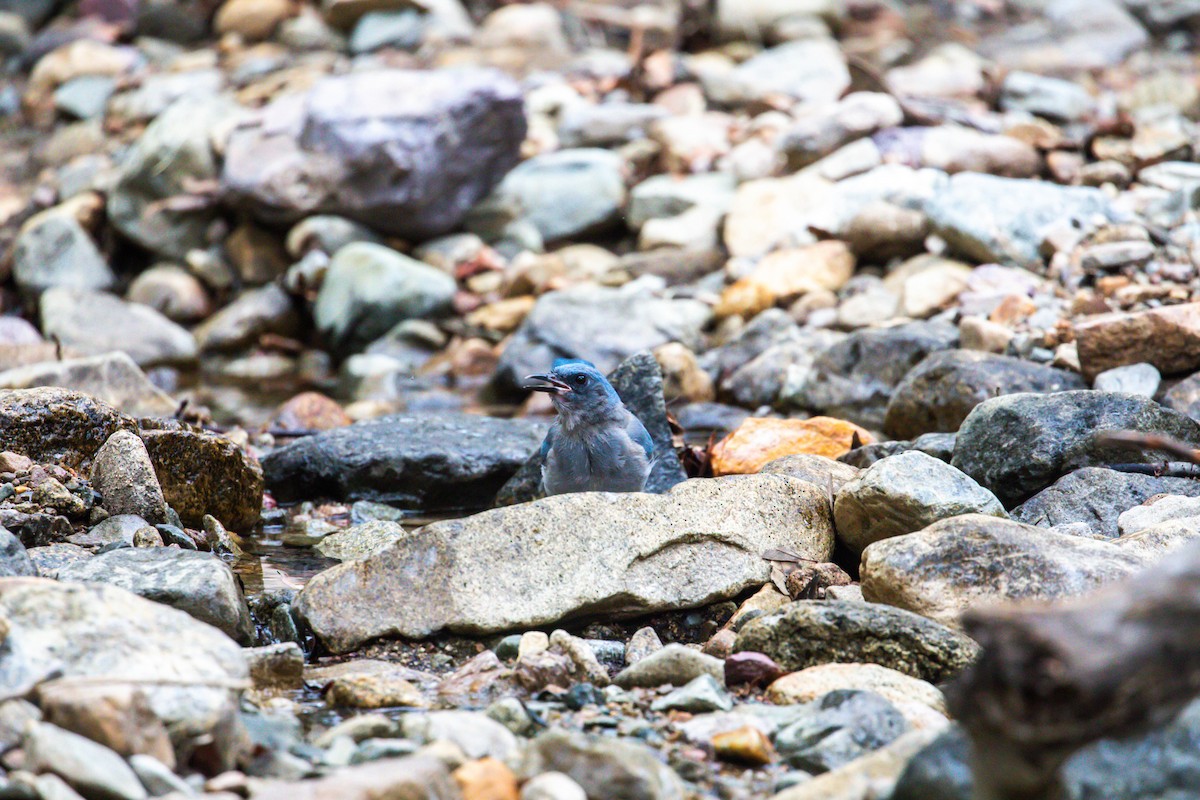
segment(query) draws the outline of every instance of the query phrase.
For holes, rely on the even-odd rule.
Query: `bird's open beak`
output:
[[[570,386],[566,383],[550,375],[532,375],[528,376],[524,379],[526,383],[525,388],[535,391],[545,392],[553,394],[560,395],[570,391]]]

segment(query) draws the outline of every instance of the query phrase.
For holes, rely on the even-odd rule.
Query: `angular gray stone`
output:
[[[793,602],[771,614],[750,620],[739,630],[734,652],[760,652],[770,657],[786,670],[795,671],[825,663],[866,663],[877,664],[935,684],[949,680],[975,659],[979,651],[978,645],[965,635],[911,612],[885,605],[860,602],[826,600]]]
[[[1031,599],[1052,600],[1078,596],[1133,574],[1147,564],[1145,557],[1115,544],[1069,535],[990,516],[972,514],[940,521],[919,532],[878,542],[863,551],[860,581],[865,599],[906,609],[947,625],[956,625],[960,612],[977,604]]]
[[[33,578],[0,580],[0,614],[10,624],[5,647],[0,652],[0,686],[25,687],[55,672],[56,676],[137,681],[154,711],[179,741],[211,734],[216,726],[228,724],[236,708],[233,691],[244,684],[249,672],[241,648],[225,634],[179,610],[150,601],[113,586],[69,583]],[[155,679],[170,675],[174,683],[161,683]]]
[[[138,778],[122,757],[108,748],[85,737],[44,722],[34,724],[27,730],[24,742],[28,769],[36,773],[49,772],[57,775],[86,797],[98,800],[144,800],[148,795]]]
[[[543,294],[503,350],[494,378],[495,385],[503,391],[519,391],[526,376],[547,371],[557,357],[580,358],[590,361],[606,375],[632,354],[674,341],[698,346],[701,331],[712,315],[707,305],[694,300],[667,300],[648,293],[585,285]]]
[[[853,690],[835,690],[806,705],[807,715],[776,732],[774,744],[781,758],[791,767],[818,774],[833,770],[892,742],[909,730],[909,724],[893,704],[874,692]]]
[[[342,653],[380,636],[422,637],[442,629],[475,633],[525,630],[577,616],[629,617],[661,610],[698,607],[733,596],[768,579],[769,565],[760,554],[770,547],[788,548],[816,561],[828,560],[834,537],[827,498],[817,487],[774,474],[687,481],[663,495],[594,493],[567,494],[429,525],[366,559],[336,566],[312,578],[295,606],[329,648]],[[411,574],[420,574],[421,592],[409,592]],[[345,614],[349,606],[361,613]]]
[[[13,279],[19,289],[33,296],[54,286],[99,290],[111,289],[115,281],[114,274],[91,238],[75,218],[64,210],[52,209],[29,220],[18,234],[13,255]]]
[[[98,583],[116,586],[148,599],[179,609],[221,630],[244,645],[254,643],[254,626],[237,578],[227,564],[212,554],[189,550],[156,548],[122,548],[97,555],[90,559],[61,567],[57,578],[64,582]]]
[[[1070,472],[1011,511],[1012,519],[1043,527],[1054,527],[1083,523],[1091,534],[1111,538],[1119,536],[1119,517],[1159,493],[1200,497],[1200,481],[1179,477],[1159,477],[1121,472],[1097,467],[1089,467]]]
[[[705,675],[717,681],[719,685],[724,686],[724,665],[722,660],[681,644],[671,643],[641,658],[616,675],[613,680],[613,684],[626,689],[640,687],[652,688],[664,685],[683,686]]]
[[[838,536],[853,552],[860,553],[869,545],[880,540],[918,531],[938,520],[969,513],[987,514],[1000,517],[1007,516],[999,500],[989,491],[951,465],[917,450],[911,450],[876,461],[838,491],[834,503],[834,517]]]
[[[506,227],[513,223],[522,222],[533,226],[544,242],[549,243],[606,231],[618,224],[626,201],[625,162],[616,152],[596,148],[561,150],[534,156],[512,170],[484,201],[471,210],[466,222],[467,229],[489,240],[501,238]]]
[[[733,698],[724,688],[721,681],[706,672],[666,695],[654,701],[651,707],[653,711],[667,711],[674,710],[692,713],[705,713],[717,711],[730,711],[734,704]]]
[[[363,558],[385,548],[407,533],[401,523],[382,520],[375,520],[334,532],[323,538],[314,548],[323,555],[343,561],[348,561]]]
[[[687,476],[675,450],[664,399],[661,369],[652,354],[643,352],[634,355],[622,362],[608,377],[626,407],[643,422],[655,446],[655,460],[644,490],[653,493],[660,493],[685,480]],[[524,502],[544,496],[541,485],[542,471],[545,459],[539,447],[532,453],[527,461],[501,489],[496,498],[496,505],[507,505]]]
[[[38,570],[20,539],[7,529],[0,526],[0,577],[33,576],[38,575]]]
[[[382,245],[362,242],[347,245],[333,256],[313,309],[314,322],[335,350],[349,352],[360,350],[404,320],[431,316],[447,310],[457,288],[454,279],[444,272]]]
[[[30,548],[26,551],[36,570],[33,574],[47,578],[56,578],[58,571],[63,565],[90,558],[92,554],[83,548],[69,543],[55,543],[48,545]]]
[[[798,394],[796,402],[815,412],[850,420],[868,428],[878,428],[882,425],[888,404],[897,386],[908,373],[930,353],[955,347],[958,336],[957,329],[945,322],[914,322],[892,327],[856,331],[820,355],[814,363],[808,379]]]
[[[217,179],[218,163],[212,145],[212,132],[216,126],[226,124],[240,112],[240,107],[228,97],[181,97],[148,126],[123,159],[118,180],[107,202],[107,212],[114,226],[124,235],[157,254],[182,260],[189,250],[206,247],[208,240],[208,227],[218,212],[215,206],[204,205],[199,208],[172,210],[157,205],[163,200],[188,194],[193,184]]]
[[[133,417],[163,417],[172,415],[178,407],[178,403],[152,383],[138,365],[125,352],[113,352],[93,357],[50,361],[11,368],[0,372],[0,389],[25,389],[39,387],[65,387],[96,398]]]
[[[584,789],[589,800],[684,800],[686,795],[683,782],[649,747],[631,741],[556,731],[547,731],[536,738],[525,748],[518,772],[522,776],[528,778],[550,772],[563,773]]]
[[[198,348],[191,333],[147,306],[126,302],[110,294],[56,286],[41,294],[40,307],[43,334],[55,337],[65,346],[86,356],[98,356],[114,351],[123,351],[140,366],[188,363],[196,360]]]
[[[139,516],[155,525],[169,522],[165,499],[145,446],[138,436],[127,431],[116,431],[97,452],[91,471],[92,486],[102,495],[104,509],[114,515],[130,514]]]
[[[365,499],[424,509],[475,509],[489,506],[499,489],[540,445],[547,427],[543,423],[450,413],[397,415],[366,421],[296,440],[269,453],[262,461],[269,489],[283,502],[318,497],[352,500]]]
[[[1070,391],[1044,395],[1024,393],[989,399],[973,409],[959,429],[952,464],[995,493],[1007,507],[1020,503],[1067,473],[1082,467],[1119,463],[1153,463],[1163,460],[1158,452],[1099,446],[1095,438],[1101,431],[1128,431],[1163,434],[1200,448],[1200,424],[1145,397],[1091,391]]]
[[[1098,189],[1087,187],[1068,187],[1044,181],[1006,178],[976,173],[960,173],[951,177],[948,186],[925,203],[925,211],[937,231],[955,251],[981,262],[1009,262],[1028,267],[1041,267],[1044,263],[1039,249],[1046,232],[1053,226],[1075,223],[1087,232],[1099,222],[1111,221],[1115,218],[1106,196]]]
[[[973,408],[983,401],[997,396],[1023,392],[1044,393],[1087,388],[1078,374],[1021,359],[977,351],[954,349],[931,353],[905,375],[889,401],[883,431],[899,439],[912,439],[927,432],[955,432]]]
[[[321,79],[308,92],[285,95],[263,109],[254,120],[234,131],[226,146],[222,182],[232,202],[271,224],[292,222],[315,213],[339,214],[387,233],[421,241],[450,231],[460,225],[466,212],[492,189],[519,160],[519,148],[526,131],[520,86],[494,70],[462,69],[408,70],[374,68]]]

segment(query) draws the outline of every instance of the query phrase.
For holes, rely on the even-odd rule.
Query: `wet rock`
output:
[[[194,617],[216,627],[243,644],[251,644],[254,640],[254,627],[237,579],[225,563],[211,554],[172,548],[123,548],[100,554],[88,560],[65,566],[59,570],[59,580],[67,582],[98,583],[113,585],[147,598],[185,611]]]
[[[1111,430],[1127,430],[1145,433],[1159,433],[1200,446],[1200,424],[1143,397],[1091,391],[1069,391],[1046,395],[1023,393],[990,399],[977,406],[964,421],[958,433],[952,464],[991,490],[1008,506],[1017,504],[1054,482],[1058,477],[1080,467],[1113,463],[1148,463],[1161,459],[1157,453],[1101,446],[1095,441],[1098,433]],[[1007,446],[1012,442],[1026,443],[1020,449]]]
[[[970,513],[987,514],[1000,517],[1006,516],[1004,509],[995,495],[949,464],[916,450],[878,460],[838,491],[834,504],[834,515],[838,536],[852,551],[858,553],[874,542],[920,530],[938,520]]]
[[[824,417],[816,417],[805,420],[751,417],[744,420],[738,428],[714,446],[712,456],[714,475],[757,473],[768,464],[789,455],[806,454],[835,458],[851,450],[856,444],[874,440],[866,430],[846,421]]]
[[[510,172],[484,201],[473,209],[467,220],[468,229],[487,239],[499,239],[507,226],[517,223],[532,225],[543,242],[550,243],[604,231],[617,224],[626,201],[624,162],[615,152],[593,148],[563,150],[536,156],[522,163]]]
[[[505,420],[465,414],[401,415],[368,421],[306,437],[273,451],[263,461],[269,487],[278,499],[285,501],[320,496],[348,500],[366,499],[425,509],[479,508],[490,504],[497,490],[540,445],[545,433],[545,425],[525,420]]]
[[[141,684],[155,714],[168,727],[177,746],[213,733],[220,725],[228,725],[233,708],[231,691],[224,684],[238,686],[248,674],[241,648],[220,631],[176,609],[144,599],[116,587],[25,578],[5,581],[0,586],[0,611],[9,623],[8,645],[0,656],[0,672],[9,686],[21,686],[40,679],[52,670],[59,670],[64,677],[132,679]],[[182,685],[164,684],[154,680],[163,675],[170,675]],[[229,748],[220,732],[213,746],[222,751]]]
[[[1071,472],[1012,510],[1012,519],[1046,528],[1082,523],[1090,533],[1108,538],[1119,536],[1119,519],[1122,513],[1159,494],[1200,496],[1200,483],[1191,479],[1132,474],[1092,466]]]
[[[680,644],[669,644],[640,659],[614,677],[613,683],[623,688],[646,687],[652,688],[664,685],[681,686],[706,675],[723,684],[724,672],[722,660]]]
[[[94,488],[102,495],[104,509],[114,515],[138,515],[152,524],[168,523],[166,502],[145,446],[139,436],[127,431],[116,431],[97,452],[91,471],[91,480]]]
[[[1022,359],[974,351],[953,349],[931,353],[912,369],[897,386],[887,407],[883,430],[899,439],[912,439],[929,432],[956,431],[972,409],[985,400],[998,396],[1023,392],[1047,393],[1086,388],[1082,380],[1077,374]]]
[[[160,429],[143,429],[140,434],[145,444],[168,505],[176,511],[185,524],[198,528],[202,527],[204,515],[212,515],[226,527],[236,531],[247,531],[258,521],[262,506],[262,496],[264,485],[262,468],[247,452],[229,439],[215,434],[179,428],[164,427]]]
[[[187,363],[195,360],[198,352],[195,340],[190,333],[149,307],[129,303],[107,293],[61,287],[48,290],[41,295],[40,306],[43,334],[54,337],[65,346],[85,356],[97,356],[114,351],[124,351],[140,366]]]
[[[34,564],[20,539],[7,529],[0,526],[0,577],[35,576],[39,574],[38,568]]]
[[[179,404],[154,385],[128,355],[120,351],[88,358],[49,361],[0,371],[0,389],[26,389],[36,387],[66,387],[90,396],[110,405],[122,413],[135,417],[158,417],[172,415]]]
[[[883,424],[887,406],[897,386],[909,371],[931,353],[952,348],[957,342],[957,330],[944,322],[914,322],[890,328],[858,330],[816,358],[809,377],[798,397],[798,402],[815,411],[852,420],[867,427],[878,428]]]
[[[776,732],[774,743],[780,757],[792,767],[819,774],[839,767],[894,740],[907,731],[909,726],[902,715],[885,698],[870,692],[840,690],[827,694],[809,706],[807,716]]]
[[[1073,222],[1086,231],[1093,227],[1096,221],[1110,221],[1113,213],[1104,194],[1096,189],[1085,187],[1065,187],[1042,181],[1020,180],[968,172],[952,176],[946,189],[935,196],[924,207],[937,232],[958,252],[982,262],[1010,262],[1025,266],[1041,266],[1040,245],[1050,227]]]
[[[245,648],[245,652],[252,682],[257,689],[300,689],[303,685],[304,653],[296,642],[286,641],[260,647]]]
[[[137,777],[120,756],[105,747],[86,738],[46,723],[37,723],[28,730],[24,742],[29,768],[36,772],[51,772],[58,775],[74,788],[88,796],[116,800],[144,800],[148,795]]]
[[[785,606],[779,612],[749,621],[738,634],[735,651],[760,653],[775,659],[785,670],[800,670],[823,663],[868,663],[877,664],[932,683],[941,683],[951,678],[976,657],[979,647],[969,638],[916,614],[887,606],[841,601],[800,601]]]
[[[525,126],[519,87],[508,78],[487,70],[415,70],[373,69],[320,79],[309,92],[286,95],[266,107],[258,117],[234,132],[227,143],[222,182],[235,202],[269,223],[290,222],[313,213],[335,213],[362,222],[383,232],[421,241],[457,228],[469,208],[484,195],[516,164]],[[442,135],[447,124],[457,132],[452,138]],[[383,177],[403,175],[402,181]]]
[[[348,561],[364,558],[385,548],[407,533],[400,523],[385,521],[372,521],[330,534],[322,539],[315,547],[322,555],[342,561]]]
[[[1131,364],[1148,363],[1167,375],[1192,372],[1200,367],[1200,303],[1189,303],[1133,312],[1119,312],[1088,317],[1075,325],[1074,330],[1081,365],[1085,375],[1090,378],[1108,369]]]
[[[591,286],[579,286],[542,295],[504,349],[494,379],[497,387],[507,391],[519,389],[525,376],[543,372],[559,357],[574,357],[592,361],[602,372],[609,373],[631,355],[676,340],[694,348],[710,315],[708,307],[694,300],[665,300],[648,293]],[[613,319],[624,320],[621,326],[611,325]]]
[[[644,744],[551,731],[540,735],[529,744],[523,755],[519,773],[527,777],[552,771],[566,774],[585,791],[589,800],[681,800],[685,795],[683,783],[675,773],[658,759]]]
[[[273,284],[244,292],[235,300],[199,325],[193,332],[201,351],[223,351],[238,350],[255,344],[265,334],[294,335],[299,329],[299,318],[289,295],[279,286]]]
[[[313,310],[315,324],[335,350],[345,352],[358,351],[404,320],[432,316],[447,310],[457,288],[454,279],[443,272],[382,245],[363,242],[348,245],[334,254]]]
[[[782,44],[759,53],[731,70],[701,72],[700,77],[707,95],[718,104],[732,106],[766,100],[775,94],[806,102],[833,102],[850,86],[850,77],[843,54],[832,39],[819,37]]]
[[[953,626],[962,610],[984,602],[1031,599],[1049,600],[1077,596],[1132,574],[1145,564],[1142,558],[1115,545],[982,515],[968,515],[938,522],[920,532],[878,542],[863,552],[861,575],[863,594],[867,600],[896,606]]]
[[[416,800],[439,800],[458,796],[458,791],[445,763],[432,755],[413,755],[400,758],[385,758],[377,761],[339,769],[320,779],[294,782],[268,780],[253,784],[249,797],[253,800],[316,800],[320,798],[337,796],[340,800],[369,800],[381,797],[410,797]]]
[[[816,487],[780,476],[749,476],[715,481],[688,481],[664,495],[585,493],[558,496],[428,526],[368,559],[341,565],[314,577],[301,595],[298,607],[321,638],[334,650],[351,649],[363,641],[385,635],[422,636],[440,629],[477,632],[532,628],[580,613],[607,613],[620,616],[707,604],[766,581],[769,566],[757,555],[770,546],[788,547],[826,561],[832,542],[827,502]],[[425,587],[420,600],[389,588],[410,565],[432,563],[439,565],[433,573],[423,566]],[[668,566],[685,562],[711,565],[700,573],[688,570],[685,585],[662,577],[685,574]],[[342,612],[347,602],[364,603],[369,612],[349,618]]]
[[[114,226],[126,236],[153,252],[170,258],[181,259],[192,249],[202,249],[207,242],[209,224],[215,217],[217,208],[209,206],[177,210],[156,207],[162,200],[188,194],[188,188],[198,182],[214,180],[218,175],[217,159],[212,149],[211,135],[216,126],[225,124],[240,112],[236,103],[225,97],[202,98],[187,96],[174,103],[150,124],[135,143],[122,163],[120,175],[107,204],[107,211]]]
[[[647,353],[638,353],[624,360],[608,377],[626,407],[643,422],[654,444],[656,459],[644,490],[653,493],[660,493],[683,481],[686,476],[674,447],[671,429],[668,423],[663,387],[662,373],[654,357]],[[541,481],[545,457],[539,449],[535,450],[517,472],[501,489],[496,497],[496,505],[509,505],[534,499],[543,496]]]
[[[75,469],[87,468],[97,451],[116,430],[135,430],[134,422],[106,404],[78,392],[65,389],[48,387],[16,390],[0,390],[0,449],[25,455],[38,463],[63,465]]]
[[[28,294],[35,295],[55,286],[95,290],[111,289],[116,277],[93,241],[73,215],[61,209],[51,209],[32,218],[23,225],[17,236],[13,258],[13,279],[19,289]]]

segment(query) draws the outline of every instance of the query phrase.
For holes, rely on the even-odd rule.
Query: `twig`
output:
[[[1150,434],[1131,431],[1101,431],[1096,434],[1096,440],[1098,444],[1118,447],[1127,447],[1131,449],[1150,450],[1156,450],[1168,453],[1190,463],[1200,465],[1200,450],[1194,449],[1189,445],[1169,437],[1158,434]]]

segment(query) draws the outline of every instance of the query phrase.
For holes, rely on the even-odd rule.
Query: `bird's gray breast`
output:
[[[560,432],[549,452],[543,470],[543,483],[548,494],[588,491],[628,492],[643,490],[649,472],[650,462],[643,447],[631,439],[622,428],[587,435],[575,436]]]

